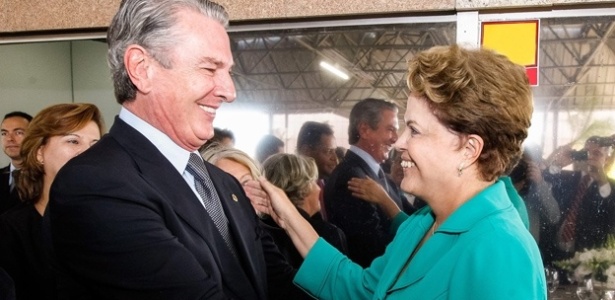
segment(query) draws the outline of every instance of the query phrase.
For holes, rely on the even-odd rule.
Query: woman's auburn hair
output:
[[[512,62],[508,58],[493,51],[485,49],[465,49],[456,45],[434,47],[418,54],[409,61],[409,73],[407,81],[411,93],[419,95],[426,101],[439,121],[446,127],[462,136],[476,134],[484,140],[483,150],[478,160],[478,170],[484,180],[491,181],[511,170],[520,158],[522,151],[522,143],[527,136],[533,110],[532,95],[527,76],[523,67]]]
[[[94,121],[102,134],[104,131],[104,124],[101,112],[95,105],[87,103],[68,103],[66,104],[58,104],[50,106],[40,111],[32,120],[28,126],[26,133],[21,145],[20,153],[23,160],[19,175],[17,182],[17,187],[20,198],[23,201],[34,203],[38,202],[42,192],[44,184],[44,170],[43,165],[38,159],[37,154],[39,149],[46,144],[51,137],[64,135],[76,131],[85,127],[88,123]]]

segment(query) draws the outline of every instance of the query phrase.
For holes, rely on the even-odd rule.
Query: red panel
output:
[[[533,86],[537,86],[538,84],[538,68],[536,67],[526,67],[526,73],[528,77],[530,85]]]

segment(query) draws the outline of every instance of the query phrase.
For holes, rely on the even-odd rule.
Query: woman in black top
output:
[[[317,185],[318,174],[318,170],[313,158],[292,154],[280,153],[282,154],[275,154],[264,161],[263,166],[263,172],[266,178],[273,184],[282,189],[297,208],[300,213],[314,228],[318,234],[342,252],[347,253],[347,247],[345,234],[338,227],[323,220],[320,216],[320,204],[319,197],[321,188]],[[274,239],[276,244],[289,263],[297,268],[301,265],[303,259],[296,249],[289,237],[272,219],[264,218],[265,227]]]
[[[51,184],[57,172],[68,160],[86,150],[99,139],[103,130],[103,123],[101,114],[97,107],[91,104],[57,104],[44,109],[33,119],[28,128],[22,144],[21,153],[23,164],[17,179],[16,187],[23,202],[0,216],[0,265],[10,276],[14,282],[17,300],[42,299],[56,299],[56,279],[50,257],[44,246],[44,236],[41,231],[43,217],[49,198]]]

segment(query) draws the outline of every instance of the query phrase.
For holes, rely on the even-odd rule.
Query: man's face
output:
[[[383,109],[380,114],[382,118],[375,129],[370,128],[367,124],[362,124],[362,130],[360,130],[361,138],[361,148],[372,156],[378,163],[382,163],[387,159],[390,152],[398,138],[397,132],[399,128],[397,114],[396,110]]]
[[[584,146],[584,150],[588,151],[588,156],[587,160],[583,162],[586,166],[587,169],[590,173],[599,171],[604,172],[604,167],[606,163],[606,160],[608,156],[608,147],[604,147],[596,143],[587,141]]]
[[[1,128],[2,145],[4,153],[13,161],[21,161],[20,153],[21,143],[25,136],[25,132],[30,122],[26,119],[21,117],[10,117],[2,121]]]
[[[308,156],[312,157],[315,161],[318,168],[320,178],[325,178],[331,175],[333,169],[337,166],[338,162],[337,157],[335,153],[336,146],[335,139],[333,135],[329,135],[323,134],[320,138],[320,144],[314,147],[310,147],[310,152]]]
[[[187,10],[182,10],[177,13],[178,22],[174,27],[173,31],[175,42],[166,54],[171,62],[171,68],[167,69],[155,61],[148,70],[149,79],[152,87],[151,92],[145,93],[140,105],[146,106],[146,121],[169,136],[179,146],[189,151],[193,151],[197,149],[214,135],[213,122],[217,110],[223,102],[233,102],[236,96],[234,86],[230,73],[233,62],[230,46],[229,38],[223,26],[213,20],[198,13]]]

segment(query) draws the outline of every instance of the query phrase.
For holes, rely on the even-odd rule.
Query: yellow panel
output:
[[[537,63],[537,47],[538,21],[529,21],[527,22],[503,22],[483,23],[482,30],[482,43],[483,47],[491,49],[506,56],[514,62],[526,66],[535,66]]]

